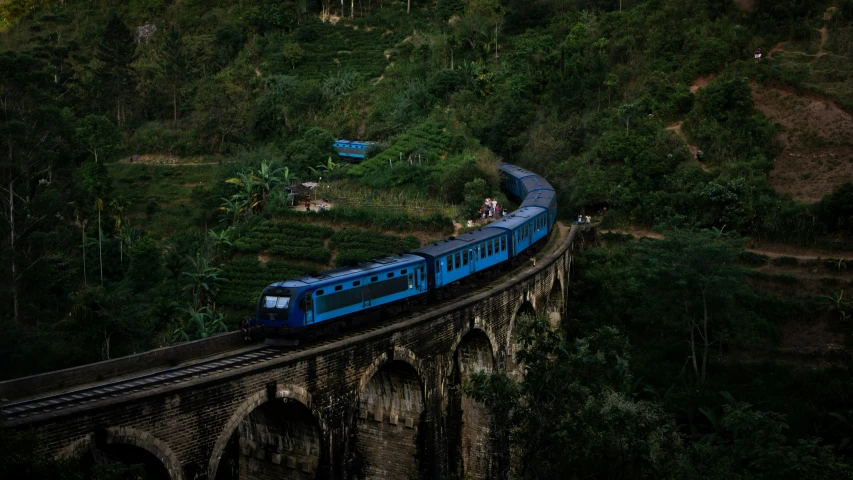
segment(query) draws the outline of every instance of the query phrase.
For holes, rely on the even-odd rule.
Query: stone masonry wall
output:
[[[455,463],[464,475],[485,479],[488,468],[488,428],[485,411],[470,403],[460,405],[462,430],[447,417],[459,373],[486,367],[514,370],[512,335],[518,311],[524,303],[543,315],[554,287],[566,292],[575,229],[555,251],[532,267],[504,279],[495,288],[424,315],[313,347],[250,367],[225,371],[130,395],[9,422],[12,428],[38,428],[49,453],[67,455],[91,449],[94,432],[108,430],[114,438],[144,448],[162,460],[173,479],[215,478],[222,457],[236,432],[240,446],[239,470],[244,478],[280,478],[293,462],[289,478],[353,478],[360,474],[382,479],[383,471],[396,477],[415,468],[424,478],[437,478],[448,473]],[[301,406],[281,414],[273,405],[285,399]],[[480,340],[462,342],[471,331],[479,332]],[[316,441],[310,430],[315,425]],[[255,441],[248,435],[254,429]]]

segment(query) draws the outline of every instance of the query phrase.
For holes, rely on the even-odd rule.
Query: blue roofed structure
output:
[[[368,142],[354,141],[342,139],[336,139],[333,146],[339,156],[344,157],[365,159],[370,147],[375,142]]]

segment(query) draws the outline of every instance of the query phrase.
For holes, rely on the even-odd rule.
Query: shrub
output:
[[[413,236],[401,237],[368,230],[346,229],[334,234],[330,241],[330,247],[338,249],[338,253],[335,259],[336,266],[352,265],[375,258],[393,255],[416,249],[420,246],[419,240]]]

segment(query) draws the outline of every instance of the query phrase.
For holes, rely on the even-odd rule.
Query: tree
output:
[[[89,152],[94,156],[95,163],[99,163],[99,158],[103,158],[113,154],[121,141],[121,133],[106,117],[99,115],[89,115],[79,122],[75,132],[77,141]]]
[[[178,95],[188,75],[188,61],[181,34],[175,26],[171,26],[168,30],[159,55],[159,63],[164,77],[172,93],[174,122],[174,128],[177,129],[177,113]]]
[[[486,181],[480,177],[464,184],[464,203],[466,211],[466,215],[474,215],[476,219],[477,212],[483,204],[485,198],[489,197],[491,195],[491,191]]]
[[[631,117],[635,115],[638,109],[637,105],[633,104],[625,104],[618,107],[618,112],[619,116],[623,119],[626,127],[626,135],[629,134],[630,121]]]
[[[500,476],[505,477],[510,464],[517,465],[512,478],[680,478],[685,467],[684,449],[674,424],[658,404],[633,398],[629,393],[631,383],[628,341],[613,327],[604,327],[575,342],[566,342],[558,330],[552,329],[547,319],[522,317],[518,324],[516,361],[524,369],[524,377],[516,384],[502,372],[473,374],[469,383],[463,386],[464,393],[488,407],[493,423],[493,441],[501,445],[501,438],[509,438],[515,459],[510,463],[504,451]]]
[[[33,268],[59,248],[59,242],[40,243],[32,241],[32,237],[47,228],[47,221],[64,208],[65,201],[59,201],[64,192],[57,191],[59,185],[53,183],[54,172],[69,162],[68,126],[73,116],[69,110],[59,110],[53,105],[57,86],[46,73],[44,63],[31,56],[8,51],[0,53],[0,152],[0,198],[3,220],[2,237],[3,247],[0,256],[4,271],[9,273],[4,290],[8,291],[13,317],[19,318],[19,289],[26,276]]]
[[[114,104],[116,115],[117,125],[121,128],[128,113],[128,103],[134,92],[136,84],[135,73],[132,65],[138,56],[132,32],[114,12],[108,21],[105,29],[99,39],[96,57],[100,63],[96,71],[104,98]]]
[[[648,300],[642,304],[642,318],[672,326],[681,334],[688,348],[688,360],[692,366],[697,382],[702,383],[707,379],[707,366],[709,353],[722,341],[727,319],[731,324],[739,322],[746,323],[745,314],[732,299],[738,289],[742,287],[743,269],[737,264],[744,240],[736,234],[729,232],[703,230],[699,232],[671,231],[663,240],[639,242],[637,252],[640,260],[630,272],[639,289],[638,296]]]

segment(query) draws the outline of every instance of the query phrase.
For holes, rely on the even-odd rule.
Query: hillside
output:
[[[450,234],[474,215],[484,196],[512,205],[500,192],[495,166],[508,161],[542,174],[557,188],[563,219],[592,214],[596,230],[610,232],[579,245],[571,293],[575,301],[562,328],[572,342],[615,326],[630,347],[636,383],[623,378],[620,388],[665,410],[678,428],[684,469],[654,475],[686,478],[823,478],[840,478],[853,454],[849,447],[853,378],[848,370],[851,327],[849,252],[853,252],[853,1],[786,0],[381,0],[337,3],[324,0],[10,0],[0,4],[0,177],[3,325],[8,333],[0,343],[5,378],[115,357],[236,328],[264,285],[283,278],[404,251]],[[696,272],[708,267],[714,280],[711,325],[701,332],[710,376],[688,369],[697,331],[683,320],[699,301]],[[364,162],[338,157],[331,145],[337,137],[375,142]],[[749,450],[738,442],[746,428],[735,420],[759,422],[779,435],[752,439],[762,447]],[[307,181],[320,183],[307,199],[313,212],[295,206],[283,187]],[[695,251],[704,255],[697,264],[684,263]],[[613,232],[643,232],[634,240]],[[752,52],[760,46],[766,54],[757,62]]]

